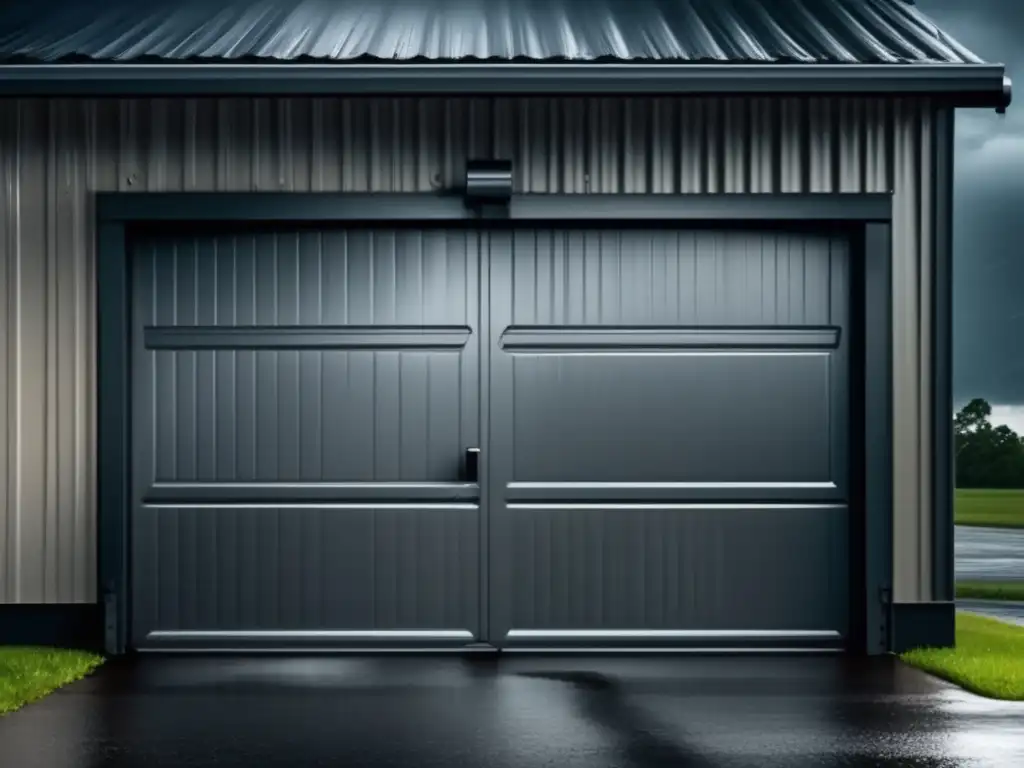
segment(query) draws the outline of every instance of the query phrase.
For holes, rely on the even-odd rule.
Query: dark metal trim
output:
[[[689,648],[733,650],[749,649],[766,650],[842,650],[845,638],[838,631],[822,630],[769,630],[765,631],[727,630],[708,631],[694,630],[563,630],[512,628],[501,640],[502,650],[516,650],[532,648],[555,649],[575,649],[583,645],[592,649],[632,649],[638,646],[653,650],[683,650]]]
[[[104,648],[103,608],[101,603],[19,603],[15,604],[0,604],[0,645],[21,645],[44,646],[103,652]]]
[[[528,326],[510,326],[501,334],[500,343],[501,349],[519,351],[559,351],[613,349],[671,350],[684,349],[759,349],[770,350],[801,349],[834,349],[839,345],[840,331],[839,327],[755,328],[731,327],[727,328],[611,327],[602,328],[561,326],[557,327]]]
[[[931,302],[933,343],[931,380],[933,413],[931,457],[932,471],[932,593],[932,599],[948,601],[955,598],[954,533],[954,438],[952,424],[954,407],[952,385],[953,330],[952,317],[953,311],[952,242],[954,117],[952,110],[946,109],[936,113],[933,162],[934,190],[932,219],[935,228],[931,258],[933,277]]]
[[[491,417],[478,420],[478,436],[472,447],[488,446],[488,452],[478,456],[478,477],[481,505],[477,538],[478,552],[477,565],[479,577],[478,608],[478,623],[483,641],[488,642],[494,635],[491,624],[492,600],[496,595],[492,592],[491,566],[493,558],[490,550],[491,532],[491,512],[494,496],[491,480],[492,453],[491,446]],[[492,290],[479,290],[478,295],[477,317],[481,334],[486,334],[477,345],[479,372],[492,371],[492,349],[497,339],[497,324],[492,322]],[[494,242],[489,234],[483,234],[479,239],[481,253],[487,253],[487,258],[478,258],[477,263],[477,273],[481,286],[490,286],[492,281],[491,270],[495,259]],[[477,407],[479,414],[492,414],[491,388],[487,379],[483,379],[479,388]]]
[[[640,195],[625,194],[607,195],[521,195],[512,197],[509,217],[514,220],[575,220],[613,222],[624,220],[666,220],[689,223],[723,221],[734,222],[785,221],[862,223],[868,221],[890,221],[892,213],[892,195],[888,193],[841,193],[813,194],[754,194]]]
[[[865,430],[859,426],[865,424],[865,343],[866,327],[865,286],[866,279],[864,234],[863,229],[850,240],[850,265],[846,287],[849,309],[847,339],[847,362],[849,395],[847,400],[848,414],[846,421],[848,434],[847,469],[847,482],[844,496],[849,506],[848,522],[849,562],[848,574],[849,594],[849,622],[850,652],[866,654],[868,643],[868,621],[867,600],[875,598],[867,594],[867,555],[865,489]]]
[[[795,221],[816,223],[890,221],[893,197],[888,193],[832,193],[828,194],[709,194],[677,195],[603,194],[514,194],[509,202],[507,219],[518,224],[529,222],[597,222],[611,224],[633,221],[668,221],[680,223]],[[185,221],[193,223],[228,222],[383,222],[480,221],[478,213],[466,207],[461,197],[415,193],[98,193],[97,202],[98,217],[107,221],[162,223]]]
[[[459,650],[477,642],[472,630],[460,628],[431,630],[384,630],[374,631],[340,630],[277,631],[271,630],[163,630],[150,632],[141,641],[139,651],[184,652],[225,652],[248,653],[282,651],[328,653],[338,651],[379,651],[390,650],[394,652]]]
[[[480,488],[476,483],[454,481],[449,483],[362,483],[218,483],[156,482],[144,493],[143,502],[149,504],[206,504],[210,505],[256,503],[305,503],[319,505],[323,503],[349,504],[356,503],[427,505],[448,502],[477,502],[480,496]]]
[[[846,509],[846,488],[829,481],[818,482],[766,483],[569,483],[513,482],[503,492],[508,504],[566,506],[626,503],[638,509],[664,507],[691,508],[724,508],[737,505],[747,509],[755,507],[764,508],[767,514],[793,507],[814,506],[824,513]]]
[[[448,63],[301,64],[297,63],[244,64],[218,63],[133,64],[129,63],[74,64],[21,64],[0,66],[0,96],[103,96],[354,95],[579,94],[672,95],[685,94],[774,95],[778,94],[871,96],[888,95],[942,96],[955,106],[1005,108],[1009,97],[1004,66],[995,64],[761,64],[637,63]]]
[[[864,332],[863,409],[864,487],[863,491],[866,599],[866,652],[870,655],[887,652],[891,647],[889,607],[882,602],[881,596],[892,584],[893,547],[892,538],[893,511],[892,498],[893,478],[892,455],[892,358],[891,225],[871,223],[866,225],[864,236]]]
[[[954,601],[929,601],[913,603],[895,603],[892,607],[892,652],[899,654],[913,649],[926,647],[946,648],[955,646],[956,607]]]
[[[101,219],[98,229],[97,258],[97,306],[101,308],[97,320],[98,413],[97,418],[98,544],[98,582],[105,611],[105,650],[111,654],[123,653],[126,644],[128,580],[127,520],[129,501],[130,458],[131,454],[129,433],[130,391],[129,347],[130,343],[130,293],[124,224]]]
[[[102,219],[129,222],[164,223],[186,221],[194,223],[225,222],[273,224],[281,222],[295,223],[341,221],[385,222],[406,221],[454,221],[475,219],[474,213],[466,209],[461,196],[408,193],[375,193],[357,194],[335,193],[221,193],[213,192],[191,193],[143,193],[135,194],[114,192],[96,194],[98,216]]]
[[[471,335],[471,328],[455,326],[421,327],[411,326],[351,326],[343,327],[321,326],[266,327],[254,326],[237,327],[197,326],[154,327],[144,328],[144,345],[148,349],[183,350],[227,350],[256,349],[279,350],[324,349],[364,349],[368,350],[441,349],[457,350],[463,348]]]

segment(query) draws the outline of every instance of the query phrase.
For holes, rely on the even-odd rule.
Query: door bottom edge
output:
[[[198,647],[194,648],[168,647],[151,647],[135,648],[134,652],[148,656],[175,655],[321,655],[328,656],[416,655],[475,656],[510,655],[560,655],[564,656],[629,655],[755,655],[759,654],[794,655],[838,655],[848,653],[847,649],[839,647],[782,647],[760,646],[738,647],[711,646],[703,647],[623,647],[603,646],[501,647],[479,644],[469,646],[444,648],[424,647],[389,648],[385,647],[339,647],[335,646],[317,647]]]
[[[556,646],[544,647],[540,646],[522,647],[513,646],[500,648],[502,653],[514,655],[545,654],[570,655],[574,654],[587,655],[615,654],[620,655],[707,655],[770,654],[831,655],[847,653],[847,649],[840,647],[795,646],[791,647],[761,646],[649,646],[634,647],[614,646]]]
[[[493,646],[478,644],[456,647],[432,646],[411,646],[403,647],[369,646],[364,647],[350,646],[270,646],[248,645],[243,646],[149,647],[139,647],[132,650],[137,653],[150,655],[206,654],[217,655],[223,654],[282,655],[372,655],[379,654],[398,655],[407,654],[411,655],[452,654],[483,655],[497,653],[500,649]]]

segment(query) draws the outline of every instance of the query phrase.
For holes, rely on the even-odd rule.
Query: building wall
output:
[[[0,603],[90,602],[96,598],[94,201],[94,191],[428,191],[460,182],[466,157],[512,157],[518,192],[608,193],[875,192],[894,190],[894,323],[895,599],[909,601],[931,598],[930,364],[929,285],[934,234],[930,181],[937,122],[952,117],[922,101],[687,99],[253,99],[206,100],[14,100],[0,103],[0,336],[6,352],[0,364]]]

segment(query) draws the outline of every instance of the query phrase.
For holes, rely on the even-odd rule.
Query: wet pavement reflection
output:
[[[995,702],[976,697],[905,666],[894,658],[862,659],[838,656],[741,655],[737,656],[544,656],[507,654],[500,658],[484,656],[376,657],[267,656],[233,657],[179,656],[114,660],[97,675],[0,720],[0,766],[61,768],[111,768],[125,766],[548,766],[561,768],[739,766],[1024,766],[1024,704]]]
[[[957,605],[958,609],[999,619],[1011,623],[1024,626],[1024,602],[1016,601],[997,601],[989,600],[957,599]]]

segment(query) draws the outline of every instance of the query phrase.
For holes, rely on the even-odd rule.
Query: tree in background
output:
[[[975,398],[965,405],[954,417],[956,486],[966,488],[1024,488],[1024,440],[1008,427],[1003,425],[993,427],[989,420],[991,413],[991,406],[985,399]]]

